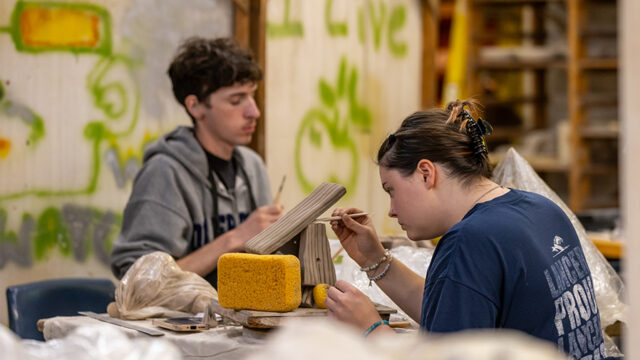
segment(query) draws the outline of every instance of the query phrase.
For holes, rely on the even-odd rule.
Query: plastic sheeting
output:
[[[64,338],[44,342],[29,340],[21,340],[6,328],[0,326],[0,349],[2,349],[2,359],[7,360],[83,360],[87,359],[104,360],[181,360],[182,356],[175,346],[166,341],[154,338],[138,339],[130,339],[115,327],[107,325],[92,325],[78,328]]]
[[[138,259],[130,268],[116,287],[115,296],[117,309],[119,314],[115,314],[110,311],[110,315],[126,319],[143,319],[151,317],[179,317],[187,314],[206,313],[211,299],[218,298],[216,290],[203,278],[194,273],[181,270],[171,256],[162,252],[153,252]]]
[[[572,223],[580,240],[582,248],[591,272],[592,278],[600,315],[601,325],[605,339],[605,345],[608,356],[618,356],[622,355],[617,347],[610,338],[604,333],[604,329],[617,321],[625,322],[626,306],[622,301],[624,289],[624,284],[619,276],[596,247],[589,239],[584,228],[575,215],[553,190],[551,190],[524,158],[523,158],[511,147],[503,159],[496,167],[493,172],[493,180],[497,183],[507,187],[523,190],[540,194],[554,201],[566,214]]]
[[[335,265],[337,279],[346,281],[352,284],[369,297],[373,302],[385,305],[394,308],[398,310],[397,320],[409,321],[415,328],[419,325],[401,310],[374,282],[369,286],[369,280],[366,273],[362,272],[356,262],[351,259],[345,253],[340,263]],[[394,261],[400,261],[420,276],[425,277],[433,254],[434,248],[424,247],[398,246],[391,249],[390,252],[394,257]],[[333,254],[340,246],[339,240],[330,240]],[[408,243],[412,240],[405,239]]]
[[[275,359],[344,360],[358,359],[377,360],[387,359],[400,360],[490,360],[507,359],[530,360],[567,360],[566,355],[556,349],[554,345],[519,332],[506,330],[476,330],[449,334],[445,336],[427,335],[418,332],[398,336],[379,334],[369,339],[363,339],[360,333],[344,324],[326,319],[322,320],[293,320],[285,324],[284,328],[273,335],[263,347],[248,357],[248,360]]]

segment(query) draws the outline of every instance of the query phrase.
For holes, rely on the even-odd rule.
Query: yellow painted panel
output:
[[[8,140],[1,138],[0,139],[0,158],[4,158],[7,157],[8,153],[10,152],[11,146],[11,142]]]
[[[69,9],[57,9],[33,8],[24,10],[20,17],[20,30],[24,43],[31,46],[76,46],[95,47],[99,41],[99,16],[82,11]]]

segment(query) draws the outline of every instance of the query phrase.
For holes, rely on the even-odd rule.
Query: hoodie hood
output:
[[[164,135],[154,142],[144,151],[143,162],[146,162],[153,157],[157,155],[162,154],[174,159],[183,165],[186,170],[207,186],[212,187],[208,175],[208,164],[205,152],[197,140],[192,127],[184,126],[178,126],[176,129]]]

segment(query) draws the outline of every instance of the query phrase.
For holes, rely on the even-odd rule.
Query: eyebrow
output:
[[[234,92],[228,95],[230,97],[238,96],[242,96],[251,93],[255,93],[257,90],[258,86],[256,83],[252,88],[247,91],[242,90]]]

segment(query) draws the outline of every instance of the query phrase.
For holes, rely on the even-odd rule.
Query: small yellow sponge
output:
[[[301,302],[301,280],[300,263],[297,257],[290,255],[261,255],[241,253],[229,253],[221,256],[218,261],[218,299],[221,306],[226,308],[284,312],[298,308]]]

